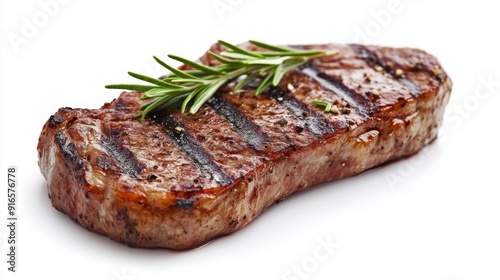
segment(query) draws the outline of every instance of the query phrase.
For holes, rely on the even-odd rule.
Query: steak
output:
[[[326,44],[297,46],[304,49],[336,49],[339,55],[315,59],[286,74],[278,86],[269,88],[257,98],[254,93],[259,81],[254,81],[236,94],[230,94],[231,84],[222,89],[194,115],[182,114],[177,110],[150,115],[144,121],[134,118],[143,102],[138,92],[123,92],[118,98],[98,109],[82,109],[62,108],[49,118],[42,130],[38,145],[39,166],[47,182],[49,196],[54,207],[90,230],[132,246],[183,249],[199,246],[218,236],[228,234],[242,228],[270,206],[292,194],[317,184],[355,175],[384,163],[414,154],[436,138],[451,90],[451,81],[435,58],[423,51],[415,49],[355,45]],[[323,100],[335,105],[330,113],[310,103],[314,100]],[[206,54],[199,60],[207,65],[217,63]],[[218,54],[224,48],[216,43],[210,50]]]

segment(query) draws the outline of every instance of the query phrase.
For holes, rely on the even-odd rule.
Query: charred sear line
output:
[[[55,127],[63,122],[63,118],[61,116],[57,115],[51,115],[48,121],[49,126],[54,127]]]
[[[134,179],[141,180],[141,172],[144,168],[144,165],[140,164],[133,153],[122,145],[121,131],[116,129],[111,129],[109,132],[108,137],[103,137],[101,140],[101,144],[108,152],[120,168],[126,173]]]
[[[328,134],[332,134],[335,130],[332,124],[314,111],[310,109],[307,105],[298,100],[289,93],[285,91],[278,87],[274,87],[266,90],[264,93],[268,95],[293,114],[298,118],[303,121],[310,132],[319,138],[324,136]]]
[[[263,132],[258,125],[253,122],[240,111],[233,105],[222,98],[217,96],[214,96],[209,100],[207,104],[215,110],[218,114],[222,116],[232,124],[236,130],[245,140],[248,144],[252,146],[255,150],[259,151],[263,151],[265,149],[265,145],[269,140],[269,136]]]
[[[67,143],[67,138],[66,134],[62,131],[58,131],[55,135],[55,142],[59,148],[66,161],[70,163],[72,167],[76,170],[81,170],[84,166],[83,160],[77,152],[75,144],[72,142]]]
[[[419,87],[415,83],[409,79],[405,77],[401,77],[396,75],[396,70],[386,65],[385,66],[375,54],[364,47],[365,46],[354,44],[348,45],[359,54],[361,58],[365,60],[370,66],[375,67],[377,66],[382,68],[385,72],[389,74],[397,81],[408,89],[412,95],[417,96],[421,95],[421,91]]]
[[[207,152],[205,149],[198,144],[191,134],[186,131],[184,125],[178,121],[174,120],[172,116],[165,116],[161,118],[156,118],[156,122],[160,123],[166,130],[164,131],[165,135],[171,139],[176,145],[180,149],[188,156],[189,156],[199,169],[204,173],[210,174],[215,181],[224,186],[232,183],[233,179],[223,171]]]
[[[300,68],[302,73],[310,77],[320,84],[324,88],[345,100],[349,105],[361,115],[365,116],[369,116],[376,112],[376,108],[372,102],[364,96],[347,87],[341,80],[335,77],[326,74],[322,72],[314,66],[309,63]]]
[[[186,210],[191,210],[194,206],[195,201],[194,198],[188,198],[190,199],[185,198],[181,198],[173,205],[181,209]]]
[[[131,105],[126,102],[125,101],[123,98],[118,98],[115,104],[115,109],[118,111],[124,111],[129,110],[133,107]]]
[[[419,87],[413,82],[409,79],[404,77],[399,77],[401,78],[397,78],[398,82],[404,86],[410,91],[413,96],[418,96],[422,93]]]
[[[369,65],[374,66],[378,66],[384,68],[387,72],[387,70],[378,58],[373,53],[369,51],[361,45],[354,44],[350,44],[349,46],[360,55],[361,58],[366,61]]]
[[[109,155],[104,154],[99,156],[98,156],[95,162],[97,167],[104,171],[121,172],[121,169],[113,164],[113,160],[111,159]]]

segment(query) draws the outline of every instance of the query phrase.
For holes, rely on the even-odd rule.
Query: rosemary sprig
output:
[[[148,113],[175,107],[180,107],[183,114],[189,106],[189,113],[194,114],[199,110],[202,105],[216,93],[218,89],[231,82],[237,80],[232,91],[236,92],[254,79],[261,77],[261,81],[255,92],[258,97],[268,86],[277,86],[285,74],[292,69],[301,65],[312,59],[336,54],[338,51],[312,50],[301,50],[292,48],[276,46],[256,41],[248,41],[253,45],[268,51],[250,51],[221,40],[218,42],[228,49],[220,54],[208,53],[221,64],[213,67],[205,65],[174,55],[167,56],[193,68],[195,70],[181,70],[171,66],[154,55],[154,59],[172,73],[162,79],[154,78],[131,72],[127,72],[130,76],[149,83],[149,85],[131,84],[119,84],[107,85],[106,88],[113,89],[122,89],[143,92],[141,99],[151,99],[151,101],[143,105],[137,116],[143,119]]]

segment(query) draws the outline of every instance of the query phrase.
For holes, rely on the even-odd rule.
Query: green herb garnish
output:
[[[325,107],[324,111],[325,113],[329,113],[330,112],[332,108],[332,104],[326,101],[318,100],[313,100],[311,103],[316,106]]]
[[[326,101],[320,100],[314,100],[310,103],[316,106],[322,107],[326,108],[324,110],[325,113],[332,113],[336,115],[340,114],[341,112],[337,106],[337,105],[331,103]],[[342,113],[348,113],[348,110],[343,109]]]
[[[305,50],[276,46],[256,41],[248,41],[253,45],[268,51],[250,51],[220,40],[219,43],[228,49],[218,54],[207,52],[221,64],[213,67],[205,65],[174,55],[167,56],[193,68],[195,70],[181,70],[173,67],[154,56],[156,61],[172,73],[161,79],[146,76],[128,71],[130,76],[149,83],[149,85],[127,84],[121,84],[107,85],[106,88],[113,89],[122,89],[143,92],[141,99],[153,99],[148,103],[143,105],[137,116],[143,119],[148,113],[175,107],[180,107],[183,114],[189,106],[189,113],[193,114],[223,86],[241,77],[233,87],[233,92],[236,92],[255,79],[260,77],[261,81],[255,92],[258,97],[268,86],[277,86],[285,73],[301,65],[314,58],[322,57],[337,54],[339,51],[325,50]]]

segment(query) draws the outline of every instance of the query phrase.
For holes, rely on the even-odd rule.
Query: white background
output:
[[[500,243],[499,122],[500,80],[499,7],[492,1],[268,1],[258,0],[150,1],[83,1],[71,0],[5,1],[0,6],[1,127],[0,158],[1,190],[0,263],[1,279],[93,279],[97,280],[168,279],[366,279],[446,280],[500,279]],[[104,89],[104,84],[133,81],[125,73],[130,70],[151,75],[164,74],[153,62],[152,55],[163,57],[170,53],[196,59],[218,38],[237,43],[250,39],[279,44],[295,43],[354,42],[421,48],[437,56],[455,84],[439,140],[417,155],[348,179],[321,185],[295,195],[270,209],[241,231],[219,239],[199,249],[179,252],[167,250],[132,249],[86,230],[52,208],[47,195],[46,184],[38,169],[36,150],[38,136],[43,124],[58,108],[62,106],[96,108],[117,96],[118,92]],[[6,172],[10,164],[18,167],[18,261],[16,273],[7,272]],[[336,246],[327,252],[320,244],[330,241]],[[292,267],[303,272],[294,273]]]

